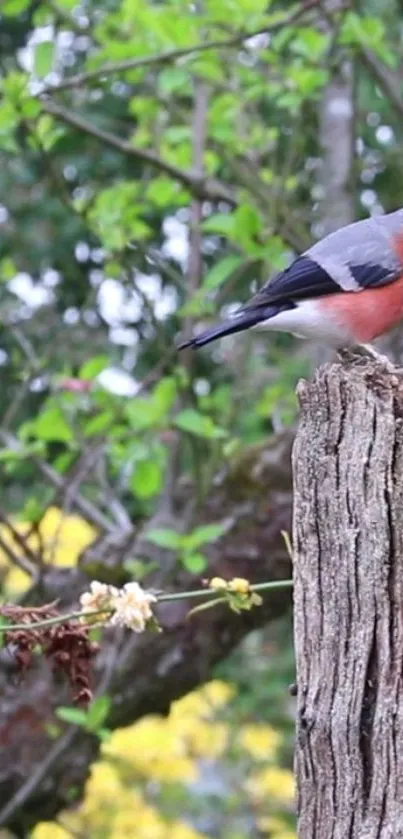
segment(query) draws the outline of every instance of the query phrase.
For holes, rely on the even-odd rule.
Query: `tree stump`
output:
[[[401,839],[403,830],[403,377],[392,369],[371,361],[351,364],[337,363],[320,368],[312,382],[300,384],[301,419],[293,451],[294,488],[295,606],[295,637],[298,695],[296,758],[299,839]]]

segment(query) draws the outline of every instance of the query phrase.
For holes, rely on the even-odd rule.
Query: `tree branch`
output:
[[[74,505],[78,512],[94,525],[102,530],[110,533],[116,531],[116,525],[107,517],[88,499],[76,492],[74,498]],[[36,456],[32,456],[31,460],[37,467],[42,474],[57,490],[64,491],[68,489],[68,481],[51,467],[47,462]],[[21,449],[21,444],[13,435],[1,428],[0,429],[0,439],[4,445],[11,449],[17,450]]]
[[[78,74],[46,88],[45,91],[59,91],[70,88],[79,87],[90,81],[116,73],[139,69],[146,67],[155,66],[179,59],[188,57],[199,53],[216,49],[229,49],[239,47],[247,40],[262,34],[273,34],[285,27],[292,25],[309,11],[319,5],[320,0],[306,0],[295,12],[266,27],[261,27],[250,32],[240,32],[228,39],[219,39],[204,43],[196,44],[189,47],[167,50],[159,54],[115,62],[107,63],[96,69]]]
[[[169,175],[185,186],[194,195],[203,199],[215,201],[224,201],[232,205],[236,204],[236,198],[231,190],[223,184],[213,178],[206,178],[182,169],[162,159],[152,152],[138,148],[126,140],[122,140],[117,136],[88,122],[84,117],[46,98],[41,103],[42,109],[59,120],[97,139],[101,142],[116,149],[126,156],[134,158],[147,164]]]
[[[393,106],[399,117],[403,117],[403,99],[401,91],[401,79],[381,62],[367,47],[361,46],[360,54],[364,63],[369,70],[375,81]]]

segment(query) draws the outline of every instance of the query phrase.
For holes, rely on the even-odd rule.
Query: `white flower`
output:
[[[94,611],[110,608],[112,599],[118,592],[118,590],[112,586],[96,581],[92,581],[90,585],[90,590],[83,593],[80,597],[80,604],[84,613]]]
[[[156,602],[156,597],[148,591],[143,590],[137,582],[132,582],[124,585],[123,589],[120,589],[112,599],[112,606],[115,610],[113,615],[109,623],[116,626],[123,626],[129,628],[138,633],[144,631],[147,623],[153,616],[149,603]]]

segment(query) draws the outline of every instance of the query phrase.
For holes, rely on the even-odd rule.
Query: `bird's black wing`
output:
[[[246,304],[242,305],[232,317],[210,328],[180,345],[179,349],[190,347],[200,347],[220,337],[248,329],[262,321],[268,319],[285,310],[294,308],[294,301],[317,296],[334,293],[342,290],[321,267],[314,261],[305,256],[300,256],[287,269],[276,276],[259,290]]]
[[[288,302],[335,293],[342,291],[341,287],[333,280],[328,273],[313,260],[305,256],[300,256],[290,266],[267,283],[241,308],[245,311],[278,303]]]
[[[380,287],[389,284],[398,278],[401,274],[401,267],[397,264],[395,270],[390,267],[369,263],[354,263],[348,266],[354,279],[358,284],[362,290]]]

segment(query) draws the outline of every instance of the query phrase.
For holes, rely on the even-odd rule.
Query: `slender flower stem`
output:
[[[64,614],[31,623],[9,624],[0,623],[0,634],[3,633],[16,630],[32,630],[67,622],[67,621],[74,620],[88,616],[91,617],[101,614],[111,614],[113,610],[109,608],[107,609],[97,610],[85,612],[81,611]],[[4,620],[7,616],[2,615],[0,610],[0,619]]]
[[[164,594],[157,597],[158,602],[172,601],[184,599],[202,598],[210,596],[217,596],[219,591],[212,589],[203,589],[198,590],[169,594]],[[289,588],[293,586],[293,581],[291,579],[277,581],[257,584],[250,586],[250,591],[262,591]]]
[[[109,608],[105,609],[93,610],[86,612],[81,611],[69,613],[61,615],[35,622],[14,624],[0,623],[0,634],[12,631],[23,630],[35,630],[87,617],[91,618],[97,615],[109,615],[114,611]],[[167,594],[160,594],[156,596],[157,602],[165,602],[201,598],[219,597],[219,591],[212,589],[200,589],[198,590],[189,591]],[[250,586],[250,592],[266,591],[291,588],[293,584],[292,578],[283,580],[263,583]],[[7,615],[1,615],[1,608],[0,610],[0,621],[7,619]],[[219,598],[218,602],[224,602],[224,598]]]

